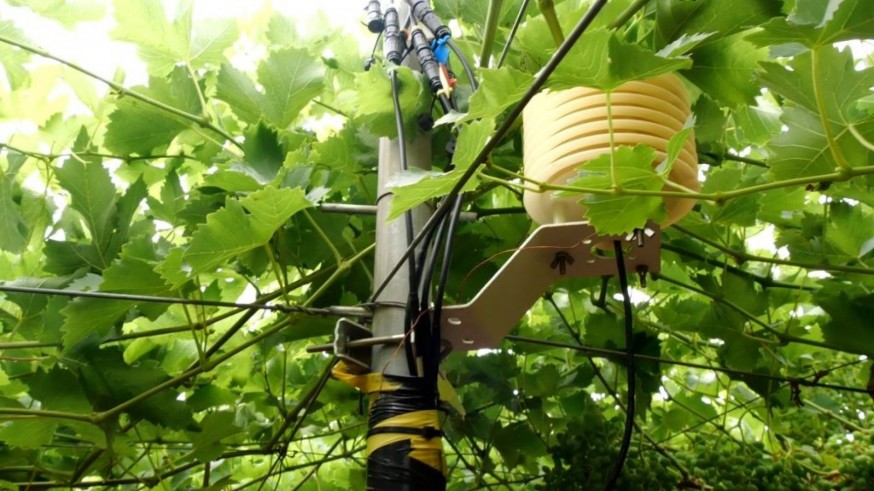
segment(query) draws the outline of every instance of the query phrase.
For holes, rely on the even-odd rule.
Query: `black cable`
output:
[[[629,450],[634,427],[634,418],[636,407],[636,400],[635,395],[636,389],[635,356],[633,341],[633,316],[626,269],[621,241],[616,240],[614,246],[619,280],[623,297],[626,366],[628,395],[627,399],[625,424],[618,457],[604,490],[609,491],[613,489],[623,468]]]
[[[539,73],[532,84],[508,116],[479,153],[474,160],[474,164],[469,167],[447,195],[447,199],[439,206],[415,237],[413,241],[383,281],[374,291],[369,300],[372,302],[376,300],[407,259],[414,251],[422,241],[430,229],[434,228],[448,212],[453,203],[452,199],[459,193],[478,170],[484,160],[501,142],[503,138],[512,128],[524,109],[530,101],[542,88],[550,76],[594,20],[597,15],[606,4],[608,0],[596,0],[570,33],[546,65]]]
[[[406,142],[402,111],[399,98],[397,70],[392,69],[391,74],[391,83],[393,104],[396,123],[400,166],[403,171],[409,170],[406,151]],[[405,314],[404,333],[408,334],[418,313],[415,308],[418,304],[417,286],[419,282],[419,274],[416,268],[415,257],[411,254],[408,258],[408,278],[409,282],[407,306]],[[415,355],[412,343],[406,342],[404,344],[407,361],[407,365],[411,375],[416,375]],[[411,211],[404,212],[406,240],[408,246],[412,243],[414,234],[412,216]]]
[[[451,216],[448,220],[448,226],[447,235],[440,274],[434,300],[432,328],[434,332],[433,338],[437,341],[433,346],[435,359],[439,361],[441,347],[439,342],[442,338],[441,333],[442,309],[452,256],[455,236],[455,229],[458,223],[461,210],[462,200],[461,194],[455,198]]]
[[[509,49],[515,37],[516,33],[527,10],[530,0],[524,0],[515,20],[501,54],[497,64],[497,68],[501,68],[509,52]]]
[[[456,44],[450,39],[447,44],[454,53],[459,60],[467,76],[473,90],[476,90],[478,87],[478,82],[475,76],[475,74],[469,62],[464,54]]]

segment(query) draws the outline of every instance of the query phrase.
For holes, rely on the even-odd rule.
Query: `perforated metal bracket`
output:
[[[625,236],[599,236],[592,227],[583,222],[545,225],[538,228],[470,302],[460,305],[444,307],[442,313],[442,332],[444,340],[455,350],[471,350],[496,347],[541,295],[555,282],[567,278],[617,275],[617,265],[611,251],[613,241],[619,240],[624,244],[626,269],[631,273],[660,272],[661,231],[654,224]]]

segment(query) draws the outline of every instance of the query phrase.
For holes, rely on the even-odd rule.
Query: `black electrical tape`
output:
[[[405,440],[378,448],[369,454],[367,461],[367,490],[376,491],[445,491],[446,483],[445,476],[438,470],[410,456],[413,449],[409,440]],[[428,382],[421,378],[383,375],[386,382],[400,385],[397,389],[387,392],[374,393],[369,413],[369,435],[383,433],[376,425],[391,418],[414,412],[438,409],[437,396]],[[426,427],[419,429],[389,427],[391,433],[414,434],[429,438],[440,437],[440,429]]]
[[[446,478],[441,472],[426,464],[410,457],[412,447],[409,441],[403,441],[377,449],[369,455],[367,461],[367,477],[366,490],[371,491],[446,491]]]
[[[451,31],[431,9],[428,0],[409,0],[412,10],[414,16],[418,21],[422,23],[433,33],[436,38],[440,39],[451,35]]]
[[[403,54],[406,50],[406,43],[403,36],[401,35],[399,15],[397,11],[394,7],[388,7],[384,14],[385,35],[384,48],[384,54],[387,61],[396,65],[400,64],[403,58]]]
[[[440,67],[434,55],[426,36],[422,30],[417,28],[412,31],[412,44],[415,50],[423,72],[428,80],[432,92],[436,93],[443,89],[440,77]]]
[[[366,8],[367,16],[367,26],[369,31],[375,34],[383,32],[385,28],[380,2],[379,0],[370,0]]]
[[[378,434],[408,434],[421,436],[427,439],[444,436],[442,430],[430,426],[423,428],[415,428],[392,426],[382,426],[384,427],[373,428],[367,431],[367,437]]]

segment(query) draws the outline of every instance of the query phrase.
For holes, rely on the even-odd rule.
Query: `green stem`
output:
[[[816,411],[831,417],[846,427],[857,432],[865,432],[867,431],[855,423],[835,413],[831,410],[825,408],[808,399],[803,401],[804,405],[809,406],[816,410]]]
[[[320,106],[346,118],[350,118],[349,114],[334,107],[325,103],[317,99],[313,99],[313,104]]]
[[[488,68],[491,57],[498,23],[503,3],[503,0],[490,0],[489,3],[484,34],[482,43],[480,59],[480,67]]]
[[[57,343],[43,342],[8,342],[4,343],[0,343],[0,350],[10,350],[23,349],[42,348],[57,347],[60,345]]]
[[[625,189],[609,189],[589,188],[576,186],[551,184],[535,180],[503,168],[493,163],[487,163],[488,168],[495,170],[504,174],[538,186],[538,189],[523,188],[533,192],[556,191],[565,191],[584,194],[630,196],[650,196],[694,199],[721,203],[749,195],[771,190],[828,182],[843,182],[859,176],[874,175],[874,166],[864,166],[852,167],[844,171],[814,176],[784,180],[738,189],[733,191],[710,193],[670,191],[656,191]],[[510,184],[519,188],[519,184]]]
[[[265,251],[268,257],[274,275],[280,288],[279,289],[282,293],[282,297],[286,305],[291,305],[283,275],[282,276],[280,266],[275,257],[275,252],[269,241],[264,245]]]
[[[844,171],[850,168],[834,138],[832,131],[822,90],[818,67],[819,49],[815,48],[811,50],[811,67],[814,95],[818,111],[822,124],[827,142],[836,163],[840,170]]]
[[[557,48],[563,43],[565,38],[562,31],[560,23],[556,15],[553,0],[537,0],[538,7],[546,22],[549,28]]]
[[[375,244],[372,244],[348,260],[342,261],[339,263],[335,271],[318,290],[311,295],[303,304],[304,308],[309,306],[319,297],[346,271],[358,261],[375,249]]]
[[[335,261],[338,265],[343,262],[343,257],[342,255],[324,231],[312,217],[310,213],[306,210],[303,210],[303,215],[308,221],[327,246],[334,256]]]
[[[630,5],[618,16],[614,22],[609,25],[610,29],[617,29],[621,27],[648,3],[649,0],[634,0],[634,2]]]
[[[493,176],[484,173],[479,176],[481,180],[493,182],[502,186],[513,189],[517,189],[530,192],[541,192],[537,189],[528,187],[521,184],[515,183]]]
[[[218,134],[242,151],[242,146],[229,134],[203,117],[189,113],[129,89],[111,80],[102,77],[76,64],[58,57],[44,50],[17,41],[6,36],[0,35],[0,42],[16,47],[29,52],[55,61],[69,67],[105,84],[121,94],[134,98],[176,116],[190,121],[200,126],[208,129]]]
[[[185,62],[185,66],[189,75],[191,79],[199,100],[201,107],[202,114],[201,115],[204,119],[208,119],[208,113],[207,115],[208,107],[207,102],[198,82],[198,80],[193,68],[189,62]]]
[[[46,410],[37,410],[22,408],[5,408],[0,408],[0,415],[15,416],[23,416],[37,418],[45,418],[62,419],[80,421],[95,424],[98,422],[95,416],[66,412]]]
[[[743,188],[727,192],[699,193],[617,189],[617,190],[600,189],[542,183],[539,184],[541,192],[551,190],[606,195],[647,196],[669,197],[695,199],[722,203],[734,199],[771,190],[829,182],[843,182],[859,176],[874,174],[874,166],[849,167],[843,171],[814,176],[782,180]]]
[[[171,159],[179,158],[184,159],[201,161],[197,158],[183,153],[173,154],[139,155],[114,155],[110,153],[92,152],[47,153],[34,152],[29,150],[25,150],[5,143],[0,143],[0,149],[4,149],[45,162],[50,162],[54,160],[65,158],[97,157],[105,159],[115,159],[124,162],[132,162],[140,160]]]
[[[870,141],[863,135],[859,132],[855,125],[849,123],[848,129],[852,135],[856,138],[857,141],[871,151],[874,151],[874,144]]]
[[[746,157],[743,157],[727,152],[722,155],[722,159],[726,160],[733,161],[764,168],[769,168],[770,166],[766,163],[760,160],[750,158]]]

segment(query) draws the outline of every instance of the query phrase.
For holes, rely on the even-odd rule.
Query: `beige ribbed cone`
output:
[[[591,160],[610,151],[610,142],[606,94],[597,89],[581,87],[557,92],[544,92],[534,97],[523,112],[524,138],[524,171],[527,178],[554,184],[565,184],[576,176],[580,167]],[[685,87],[676,75],[668,74],[651,79],[623,84],[611,94],[611,111],[614,142],[616,146],[645,144],[655,148],[654,167],[665,159],[668,140],[682,129],[691,112]],[[586,210],[578,202],[581,197],[557,197],[555,192],[535,193],[526,191],[524,195],[525,208],[535,221],[542,224],[581,220]],[[670,180],[693,190],[698,190],[697,169],[698,165],[694,137],[690,135],[670,173]],[[693,199],[665,199],[667,218],[662,222],[663,226],[673,224],[690,211],[694,204]]]

